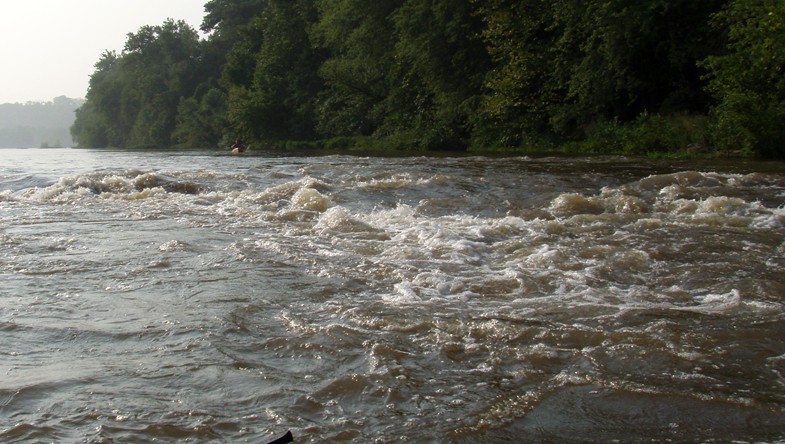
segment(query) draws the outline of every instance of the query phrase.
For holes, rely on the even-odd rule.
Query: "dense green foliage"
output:
[[[785,3],[781,0],[736,0],[715,17],[716,26],[729,32],[729,51],[707,59],[704,64],[710,71],[709,89],[720,102],[712,111],[715,118],[714,126],[715,142],[718,148],[725,150],[740,150],[769,157],[785,157],[785,54]]]
[[[779,0],[653,0],[641,3],[616,0],[210,0],[205,4],[204,39],[182,22],[169,21],[131,33],[122,53],[106,52],[95,66],[85,104],[79,109],[72,133],[81,146],[145,147],[150,146],[224,146],[236,137],[267,147],[318,146],[336,149],[373,145],[413,150],[518,149],[568,149],[582,152],[642,154],[716,148],[722,152],[782,157],[785,113],[785,5]]]

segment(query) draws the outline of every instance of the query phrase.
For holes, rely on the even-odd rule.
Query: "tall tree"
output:
[[[709,90],[720,102],[713,111],[716,121],[716,143],[724,150],[741,150],[767,157],[782,157],[785,153],[785,58],[785,4],[780,0],[732,0],[723,11],[716,16],[714,23],[718,28],[727,32],[729,37],[728,54],[707,58],[704,64],[710,71]]]
[[[685,0],[656,0],[645,2],[631,2],[623,0],[559,0],[548,2],[541,0],[489,0],[481,4],[480,13],[487,25],[484,35],[495,62],[494,68],[488,72],[487,85],[490,89],[480,115],[486,123],[484,128],[500,127],[504,133],[498,135],[513,144],[532,135],[549,134],[562,138],[582,137],[586,128],[596,122],[615,120],[622,122],[631,121],[646,111],[667,113],[705,111],[708,105],[707,97],[701,93],[701,72],[696,65],[697,61],[716,51],[718,39],[707,26],[710,16],[720,8],[724,0],[689,1]]]
[[[249,87],[252,81],[255,62],[255,57],[262,43],[263,31],[260,17],[269,5],[269,0],[210,0],[205,5],[206,14],[203,20],[201,29],[205,32],[210,32],[209,48],[225,56],[221,61],[223,81],[226,87],[236,86]]]
[[[129,35],[125,46],[121,67],[127,72],[130,79],[124,92],[124,96],[128,119],[131,125],[127,142],[127,146],[167,146],[172,145],[178,107],[182,98],[191,96],[196,85],[197,62],[200,55],[199,37],[195,30],[182,21],[167,20],[160,26],[143,26],[137,33]]]
[[[705,111],[708,102],[700,94],[700,71],[696,68],[697,62],[711,53],[713,40],[707,25],[710,17],[722,6],[723,0],[708,0],[697,2],[686,0],[657,0],[631,3],[625,0],[592,0],[585,2],[562,0],[554,4],[554,25],[562,31],[555,48],[557,52],[556,78],[565,81],[566,99],[553,113],[552,122],[556,130],[567,132],[590,123],[597,118],[630,121],[643,112]]]
[[[182,21],[168,20],[159,26],[145,26],[128,36],[123,53],[119,56],[112,52],[105,53],[96,65],[96,71],[91,78],[87,95],[87,103],[79,110],[72,132],[80,146],[156,147],[172,145],[180,99],[192,96],[195,87],[198,83],[198,68],[200,61],[200,41],[197,32]]]
[[[256,140],[311,139],[315,134],[315,99],[321,87],[321,82],[317,73],[320,62],[318,54],[312,47],[307,31],[316,14],[311,0],[271,0],[259,19],[262,33],[261,46],[253,57],[256,63],[251,84],[246,88],[240,85],[231,90],[228,118],[242,133]]]
[[[474,137],[481,144],[495,144],[511,147],[526,143],[531,143],[542,135],[551,132],[549,121],[552,107],[564,94],[563,82],[555,81],[552,77],[555,71],[553,48],[559,35],[554,23],[551,1],[541,0],[486,0],[481,3],[478,14],[485,22],[483,37],[494,64],[486,72],[485,84],[486,90],[478,110],[474,113],[475,125]]]
[[[396,63],[389,100],[389,107],[392,126],[407,129],[413,129],[426,134],[426,148],[453,149],[466,147],[471,130],[470,119],[479,100],[485,74],[490,66],[490,58],[481,37],[483,25],[472,2],[448,0],[407,0],[394,12],[393,17],[398,37],[394,52]]]
[[[318,130],[324,135],[371,135],[386,117],[387,112],[384,103],[389,93],[388,75],[394,64],[395,29],[390,16],[404,0],[375,1],[369,0],[316,0],[319,20],[312,29],[312,38],[316,45],[330,54],[321,66],[319,73],[325,84],[325,91],[319,95]]]
[[[72,138],[79,147],[102,147],[113,146],[117,147],[122,145],[121,137],[116,128],[116,123],[119,119],[122,83],[121,72],[119,68],[119,57],[115,51],[105,51],[95,65],[95,70],[91,76],[85,102],[76,112],[76,118],[71,130]]]
[[[228,123],[226,118],[227,100],[226,94],[220,87],[211,87],[207,82],[191,97],[181,99],[177,112],[177,124],[173,134],[174,139],[178,145],[185,147],[212,147],[223,141],[223,146],[227,146],[226,133]]]

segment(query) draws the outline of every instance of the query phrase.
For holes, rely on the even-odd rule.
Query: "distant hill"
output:
[[[59,96],[48,102],[6,103],[0,105],[0,148],[55,147],[66,147],[74,145],[70,133],[70,128],[75,119],[75,110],[81,106],[84,100]]]

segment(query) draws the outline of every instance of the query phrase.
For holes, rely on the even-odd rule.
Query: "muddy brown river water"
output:
[[[346,442],[730,442],[775,442],[785,440],[785,166],[781,163],[723,162],[677,162],[616,158],[386,158],[335,156],[227,155],[208,152],[144,152],[0,149],[0,442],[262,442],[291,429],[297,443]]]

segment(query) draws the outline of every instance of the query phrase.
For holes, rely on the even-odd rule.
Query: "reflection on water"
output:
[[[785,439],[785,341],[782,337],[785,254],[785,176],[780,164],[694,164],[621,159],[275,157],[66,150],[0,150],[0,387],[0,441],[112,442],[117,441],[261,442],[290,428],[299,442],[335,442],[640,441],[773,441]]]

